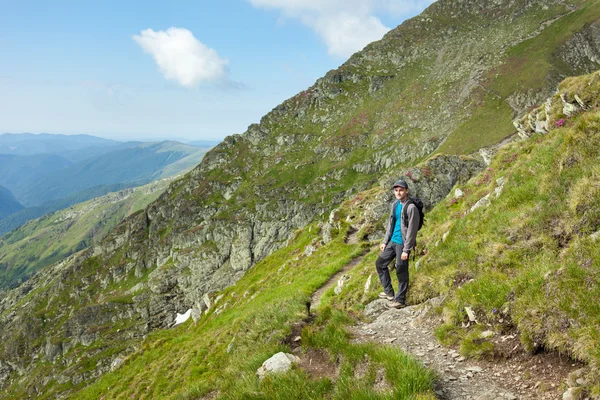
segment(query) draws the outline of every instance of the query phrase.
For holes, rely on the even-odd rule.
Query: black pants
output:
[[[376,262],[376,267],[380,281],[384,291],[387,295],[394,296],[394,292],[388,267],[388,266],[395,257],[396,261],[396,274],[398,279],[399,285],[398,291],[394,298],[399,302],[405,303],[408,289],[409,277],[409,272],[408,270],[409,264],[408,260],[401,260],[403,245],[394,243],[390,241],[383,252],[381,252]]]

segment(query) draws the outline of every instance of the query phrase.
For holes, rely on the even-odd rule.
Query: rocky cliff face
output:
[[[593,2],[537,1],[438,1],[422,14],[388,33],[381,41],[371,44],[306,90],[281,104],[241,135],[233,135],[207,154],[201,164],[184,178],[172,184],[155,203],[124,221],[93,249],[48,268],[1,300],[0,337],[4,344],[0,354],[0,385],[8,387],[26,382],[32,393],[67,390],[68,384],[78,386],[108,370],[117,355],[132,350],[147,331],[168,326],[178,313],[193,307],[195,316],[211,305],[215,292],[235,282],[249,267],[283,245],[294,230],[331,211],[340,201],[379,182],[385,186],[401,173],[415,182],[415,190],[432,204],[444,197],[455,182],[481,169],[482,162],[458,157],[436,157],[418,167],[413,167],[436,151],[468,152],[493,144],[515,131],[511,120],[538,98],[546,98],[555,88],[558,76],[570,75],[577,69],[597,65],[598,55],[588,32],[600,15]],[[587,43],[564,60],[553,53],[570,42]],[[570,28],[550,44],[542,37],[566,26]],[[544,40],[541,54],[526,52],[540,37]],[[537,76],[530,76],[530,64],[541,61]]]

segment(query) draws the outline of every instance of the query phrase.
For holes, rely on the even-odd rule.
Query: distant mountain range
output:
[[[149,143],[141,142],[122,142],[86,135],[24,134],[0,134],[0,186],[7,189],[0,194],[0,235],[21,225],[31,219],[116,190],[142,185],[154,180],[174,175],[190,169],[199,163],[207,150],[218,142],[200,141],[189,144],[171,141]]]
[[[23,155],[51,154],[59,155],[72,161],[78,161],[85,157],[97,155],[114,150],[123,146],[129,147],[140,142],[121,142],[88,135],[76,135],[40,134],[22,133],[18,134],[8,133],[0,135],[0,154]],[[71,159],[70,155],[74,156],[78,159]]]
[[[16,212],[20,211],[24,207],[19,203],[17,202],[13,195],[9,190],[4,187],[0,186],[0,219],[5,217]]]

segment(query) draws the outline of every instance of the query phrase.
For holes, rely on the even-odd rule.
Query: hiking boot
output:
[[[378,296],[379,298],[389,300],[389,301],[394,300],[394,296],[393,295],[389,295],[384,292],[380,292]]]
[[[404,302],[400,302],[396,300],[393,300],[386,304],[386,306],[387,308],[392,309],[400,309],[406,307],[406,305]]]

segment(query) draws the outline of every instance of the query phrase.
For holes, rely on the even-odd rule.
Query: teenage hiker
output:
[[[408,184],[403,180],[397,180],[392,187],[396,198],[392,205],[386,235],[380,247],[381,252],[376,262],[376,267],[384,292],[379,293],[379,297],[389,300],[388,308],[400,308],[405,307],[409,280],[409,255],[416,245],[416,237],[421,221],[421,215],[419,210],[409,197],[409,191]],[[388,268],[389,263],[396,258],[396,272],[399,284],[398,291],[395,296]]]

